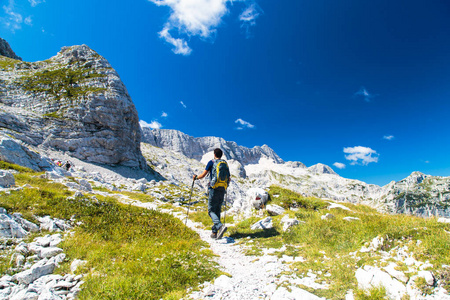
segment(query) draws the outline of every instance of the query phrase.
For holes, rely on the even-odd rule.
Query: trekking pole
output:
[[[190,194],[188,206],[186,219],[185,222],[185,226],[187,226],[187,222],[189,213],[190,204],[192,196],[194,184],[195,183],[195,179],[194,178],[192,184],[191,188],[191,192]]]
[[[225,205],[224,220],[223,226],[225,226],[226,222],[226,206],[227,196],[227,192],[225,192],[225,202],[224,200]]]

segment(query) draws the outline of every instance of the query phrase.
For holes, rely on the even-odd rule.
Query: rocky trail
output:
[[[194,222],[188,219],[187,226],[199,234],[200,238],[209,244],[210,248],[216,256],[216,260],[219,265],[221,270],[231,276],[223,275],[216,278],[214,282],[206,282],[200,287],[200,291],[194,291],[185,299],[229,299],[233,300],[250,299],[270,299],[274,300],[291,299],[301,299],[306,300],[323,299],[297,287],[293,283],[309,285],[307,281],[311,282],[311,278],[301,279],[295,276],[291,276],[281,275],[285,271],[289,271],[290,268],[289,263],[301,261],[301,257],[292,257],[284,255],[280,259],[275,253],[286,249],[263,249],[264,256],[253,256],[245,254],[245,246],[225,234],[222,239],[216,240],[210,237],[211,231],[203,228],[202,224]],[[157,209],[158,205],[154,203],[145,203],[134,200],[123,198],[122,202],[149,209]],[[163,212],[170,213],[184,222],[186,219],[186,213],[182,212],[177,212],[166,209],[159,209]],[[289,292],[283,285],[288,285],[290,290]]]

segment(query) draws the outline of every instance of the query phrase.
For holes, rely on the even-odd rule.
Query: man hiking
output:
[[[208,213],[213,222],[211,238],[220,240],[227,229],[220,221],[221,209],[224,199],[226,189],[230,181],[230,174],[227,162],[221,159],[223,153],[221,149],[217,148],[214,151],[214,159],[209,161],[205,169],[202,174],[193,176],[194,181],[197,179],[203,179],[209,172],[210,176],[210,181],[208,187]]]

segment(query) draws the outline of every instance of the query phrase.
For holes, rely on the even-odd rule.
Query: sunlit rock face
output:
[[[145,168],[146,164],[140,150],[141,133],[138,120],[138,114],[125,86],[117,73],[105,59],[87,46],[63,47],[57,55],[47,60],[31,63],[0,56],[0,132],[30,145],[64,152],[69,155],[89,162]]]

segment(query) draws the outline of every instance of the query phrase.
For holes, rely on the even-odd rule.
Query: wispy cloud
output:
[[[395,137],[392,135],[386,135],[382,137],[384,138],[382,139],[389,140],[393,140]]]
[[[354,165],[358,164],[363,165],[367,165],[372,162],[377,163],[378,161],[379,154],[374,150],[368,147],[358,146],[354,147],[344,147],[343,152],[349,154],[344,157],[352,163],[349,164]]]
[[[161,115],[161,117],[165,118],[169,116],[168,115],[167,113],[163,111]]]
[[[366,102],[370,102],[372,98],[374,98],[376,95],[369,93],[365,87],[363,86],[353,95],[355,96],[359,96],[363,97],[363,98]]]
[[[7,5],[3,5],[3,10],[6,16],[0,18],[0,23],[2,23],[5,27],[13,32],[22,29],[22,24],[29,25],[27,26],[32,26],[32,17],[30,16],[24,17],[17,9],[15,4],[15,0],[9,0]],[[37,0],[28,0],[33,7],[40,3],[45,1]]]
[[[251,35],[250,28],[256,25],[256,20],[263,12],[261,8],[255,3],[252,3],[240,14],[239,19],[241,22],[241,26],[245,31],[246,37],[250,39]]]
[[[30,3],[32,7],[34,7],[41,3],[45,2],[45,0],[28,0]]]
[[[238,118],[239,119],[235,120],[235,123],[239,124],[237,128],[235,129],[239,130],[248,129],[246,128],[251,129],[255,128],[255,126],[248,122],[243,120],[244,119]]]
[[[336,161],[333,165],[339,169],[343,169],[347,166],[343,163],[337,162]]]
[[[150,123],[145,122],[147,121],[140,120],[139,123],[142,128],[146,128],[145,127],[153,129],[160,129],[162,126],[163,125],[156,121],[155,120]]]
[[[21,25],[23,22],[23,17],[20,13],[16,12],[15,4],[15,0],[9,0],[8,5],[4,5],[3,7],[4,13],[5,11],[6,16],[1,18],[0,20],[4,25],[7,28],[14,32],[17,30],[21,29]]]
[[[194,36],[200,37],[202,39],[214,39],[218,27],[221,23],[223,18],[228,12],[227,4],[235,2],[236,0],[147,0],[159,6],[168,6],[171,10],[170,15],[159,34],[160,37],[173,46],[172,51],[177,54],[185,55],[189,55],[192,51],[186,40]],[[255,4],[249,6],[240,16],[241,22],[249,24],[248,26],[254,26],[254,20],[259,16],[261,9]],[[249,0],[237,0],[243,2],[247,2]]]
[[[185,40],[178,38],[173,38],[171,34],[169,32],[169,28],[164,28],[163,30],[159,32],[159,36],[165,40],[168,43],[174,46],[175,47],[171,50],[176,54],[189,55],[192,51],[192,49],[190,48]]]
[[[180,100],[180,103],[183,107],[184,108],[186,109],[187,107],[182,100],[181,102]]]

